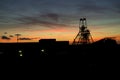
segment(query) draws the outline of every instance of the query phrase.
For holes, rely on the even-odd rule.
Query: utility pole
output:
[[[21,34],[20,34],[15,34],[16,37],[17,35],[17,42],[18,44],[19,36],[21,36]]]

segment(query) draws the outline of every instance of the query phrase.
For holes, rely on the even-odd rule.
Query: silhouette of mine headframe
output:
[[[80,18],[79,25],[79,31],[72,44],[73,45],[87,44],[89,44],[93,42],[93,39],[90,33],[89,29],[87,29],[87,22],[86,18]]]

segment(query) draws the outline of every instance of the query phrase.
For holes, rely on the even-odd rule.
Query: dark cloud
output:
[[[8,40],[12,39],[6,36],[1,36],[1,39]]]
[[[4,32],[4,34],[7,34],[7,32]]]
[[[19,40],[32,40],[32,38],[19,38]]]
[[[49,13],[41,15],[41,17],[46,18],[48,18],[55,21],[58,21],[59,17],[59,15],[55,13]]]
[[[24,16],[16,19],[19,21],[21,21],[22,24],[27,25],[35,25],[36,24],[46,27],[54,28],[55,27],[66,27],[67,25],[60,23],[59,23],[55,21],[55,22],[50,20],[44,19],[40,19],[40,17],[34,16]],[[46,15],[42,15],[42,17],[45,16],[43,17],[48,17],[52,19],[57,20],[57,15],[53,14],[50,14]]]
[[[78,16],[78,17],[82,16],[93,17],[99,16],[102,17],[102,16],[104,17],[108,15],[110,15],[108,16],[115,15],[109,12],[113,12],[116,13],[117,10],[119,13],[120,11],[120,4],[119,6],[120,1],[118,0],[102,0],[98,1],[94,0],[58,0],[60,1],[54,0],[13,0],[11,1],[7,0],[3,1],[5,0],[0,0],[1,1],[0,6],[2,5],[4,7],[0,7],[1,8],[0,11],[4,12],[3,13],[3,15],[1,15],[0,19],[5,17],[5,21],[3,18],[0,22],[6,24],[14,23],[18,23],[23,24],[21,23],[31,24],[29,23],[35,24],[39,24],[39,20],[46,22],[52,22],[56,21],[57,22],[60,18],[61,20],[61,14],[65,14],[66,15],[70,14],[72,15],[68,17],[64,19],[70,20],[68,19],[72,17],[71,16]],[[15,22],[15,20],[11,18],[16,18],[19,20]],[[103,14],[101,15],[95,15],[97,14]],[[6,11],[10,11],[11,12],[6,12]],[[25,16],[20,16],[20,15],[24,15]],[[27,16],[31,16],[31,17],[27,17]],[[38,15],[39,13],[39,17]],[[28,19],[30,18],[30,20]],[[116,7],[116,10],[115,9]]]
[[[16,20],[20,21],[24,24],[35,23],[35,24],[40,22],[38,21],[40,20],[36,20],[38,19],[34,17],[22,16],[20,18],[16,18]]]
[[[9,35],[9,37],[15,37],[13,35]]]

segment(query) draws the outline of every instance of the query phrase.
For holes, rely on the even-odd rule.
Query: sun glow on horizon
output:
[[[57,26],[55,28],[51,27],[53,28],[49,28],[45,26],[44,27],[39,25],[29,25],[29,28],[27,29],[23,27],[25,27],[28,25],[24,25],[20,26],[23,28],[18,27],[20,28],[15,28],[4,30],[0,32],[2,34],[1,36],[4,36],[2,35],[7,36],[6,37],[5,39],[0,38],[0,42],[3,43],[8,43],[17,42],[17,41],[17,37],[14,35],[17,33],[21,34],[21,36],[19,36],[20,40],[18,40],[20,42],[39,42],[40,39],[47,39],[52,38],[53,40],[53,38],[59,41],[69,41],[71,44],[79,31],[79,27],[77,22],[76,24],[67,25],[63,26],[65,25],[56,25],[56,24],[53,26]],[[97,41],[103,38],[108,37],[116,37],[116,39],[119,43],[120,40],[119,35],[119,28],[115,28],[110,26],[103,26],[97,25],[99,26],[91,25],[93,23],[88,23],[88,27],[87,25],[88,28],[91,32],[92,37],[94,41]],[[13,37],[10,37],[10,35],[13,35]],[[3,34],[6,32],[7,32],[7,34]],[[7,39],[8,36],[8,38],[11,38],[9,39]]]

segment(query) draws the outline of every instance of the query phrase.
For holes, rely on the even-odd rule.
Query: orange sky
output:
[[[42,30],[38,29],[40,28],[36,29],[29,29],[31,30],[27,29],[29,30],[25,29],[27,30],[23,29],[15,29],[17,30],[13,29],[9,30],[10,33],[4,34],[2,35],[10,36],[8,35],[13,35],[18,32],[22,35],[18,37],[21,38],[29,38],[33,40],[19,40],[19,42],[37,42],[40,40],[38,39],[49,38],[54,38],[58,41],[64,41],[62,40],[69,41],[71,43],[73,41],[79,30],[79,27],[77,25],[79,24],[77,24],[73,26],[70,26],[70,28],[61,26],[61,28],[59,27],[52,29],[47,28]],[[88,26],[88,29],[90,29],[91,33],[92,36],[94,41],[101,39],[105,37],[117,37],[114,39],[116,39],[118,43],[120,39],[119,30],[118,28],[118,30],[112,27],[110,28],[111,27],[106,27],[94,28],[97,26],[93,27],[95,26]],[[12,40],[8,40],[0,39],[0,42],[17,42],[17,37],[15,36],[10,39]],[[33,28],[33,25],[32,26]]]

